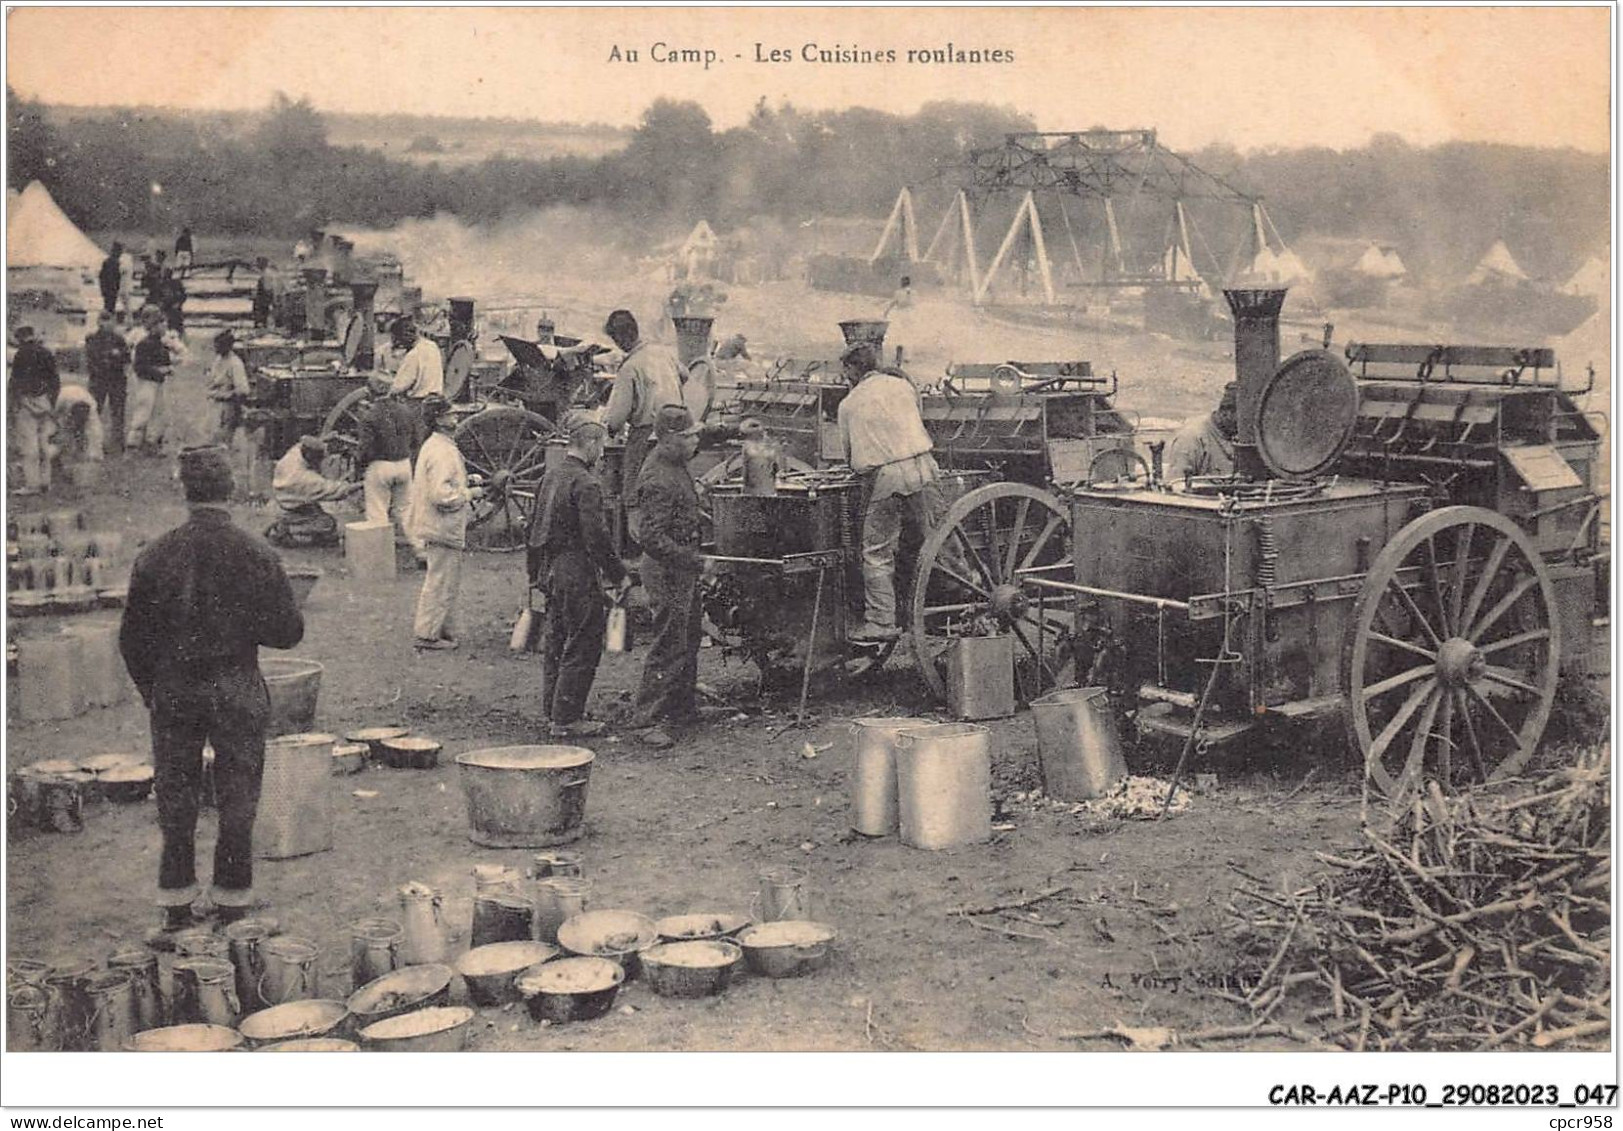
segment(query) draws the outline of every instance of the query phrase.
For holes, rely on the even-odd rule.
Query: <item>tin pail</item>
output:
[[[259,986],[265,970],[265,965],[262,947],[275,933],[274,925],[263,920],[248,918],[228,925],[225,930],[229,958],[235,970],[234,985],[244,1013],[257,1012],[275,1003],[264,1001],[260,996]]]
[[[530,879],[542,879],[556,877],[583,877],[583,858],[581,852],[565,849],[551,849],[533,854],[528,873]]]
[[[811,918],[810,898],[807,887],[808,875],[804,869],[786,866],[776,866],[762,870],[758,875],[759,889],[753,896],[751,905],[753,917],[762,922],[786,920],[807,920]]]
[[[174,987],[172,1020],[178,1024],[193,1023],[234,1028],[241,1012],[234,985],[235,969],[228,960],[204,957],[176,959],[172,968]]]
[[[337,740],[332,734],[300,733],[271,738],[266,745],[260,802],[253,830],[254,856],[264,859],[284,859],[332,849],[334,821],[332,774],[332,750]]]
[[[120,1051],[136,1032],[131,978],[127,971],[110,969],[92,975],[87,984],[89,1014],[86,1046],[95,1051]]]
[[[181,958],[193,958],[204,957],[222,960],[229,960],[229,944],[227,939],[215,934],[209,928],[192,928],[175,933],[174,938],[175,954]]]
[[[311,731],[314,727],[323,666],[315,661],[288,657],[274,657],[261,660],[260,665],[270,700],[270,717],[266,733],[271,736]]]
[[[404,932],[400,924],[388,918],[367,918],[351,923],[351,957],[352,991],[357,989],[399,967]]]
[[[401,965],[424,965],[444,962],[448,951],[448,942],[441,909],[443,903],[437,890],[414,881],[402,887],[399,892],[403,938],[399,956]]]
[[[949,723],[902,731],[897,742],[899,828],[901,840],[910,846],[927,849],[941,849],[983,842],[991,838],[991,792],[990,733],[986,727],[968,723]]]
[[[267,939],[260,947],[264,970],[259,981],[259,996],[269,1007],[292,1001],[319,997],[319,972],[317,968],[321,950],[311,940],[290,936]]]
[[[1031,702],[1032,717],[1036,730],[1044,790],[1049,797],[1066,802],[1078,802],[1105,796],[1127,773],[1106,689],[1100,686],[1057,691]]]
[[[85,960],[71,959],[54,965],[44,981],[47,998],[44,1039],[47,1051],[80,1051],[87,1048],[87,1037],[90,1018],[90,1003],[87,989],[95,965]]]
[[[47,1044],[47,1019],[49,996],[44,988],[31,984],[19,984],[8,991],[7,1026],[7,1052],[49,1051]]]
[[[543,847],[571,842],[580,836],[591,769],[595,756],[586,748],[557,745],[531,745],[469,751],[456,757],[467,802],[471,841],[493,847]]]
[[[147,950],[133,950],[118,953],[108,959],[108,968],[125,972],[130,977],[133,1032],[137,1033],[164,1025],[167,1018],[161,986],[159,965],[157,955]]]
[[[474,948],[494,943],[533,940],[535,906],[531,900],[514,892],[493,892],[476,896],[474,903],[469,945]]]
[[[556,876],[536,882],[535,887],[535,909],[534,920],[537,941],[556,944],[558,931],[564,922],[586,910],[592,887],[591,880],[581,877]]]
[[[40,988],[44,988],[46,978],[52,970],[50,964],[25,957],[15,957],[7,961],[7,990],[23,985],[30,985]]]
[[[895,749],[897,735],[905,729],[934,725],[934,720],[902,717],[854,719],[851,725],[852,755],[851,777],[852,829],[866,836],[883,836],[896,834],[899,826],[897,798]]]
[[[44,776],[39,779],[39,803],[40,825],[45,830],[63,833],[76,833],[83,830],[83,809],[84,791],[83,784],[73,776],[65,774]]]

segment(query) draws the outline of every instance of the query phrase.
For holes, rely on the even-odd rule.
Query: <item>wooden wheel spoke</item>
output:
[[[1407,641],[1378,632],[1372,630],[1369,634],[1370,639],[1414,654],[1435,663],[1437,658],[1437,653]]]
[[[996,588],[998,583],[995,573],[987,564],[979,551],[965,533],[961,525],[954,525],[952,533],[986,583],[987,595],[990,596],[990,590]]]
[[[1397,594],[1411,617],[1422,629],[1434,647],[1441,647],[1442,640],[1432,626],[1429,620],[1420,609],[1412,597],[1394,574],[1388,585],[1388,589]]]
[[[1461,618],[1463,599],[1466,587],[1469,554],[1475,528],[1475,523],[1466,523],[1461,530],[1459,548],[1456,557],[1456,567],[1454,573],[1454,582],[1449,593],[1451,622],[1456,626],[1462,624]]]
[[[982,602],[969,602],[965,603],[923,607],[920,614],[927,618],[945,614],[962,613],[985,609],[986,605]]]
[[[1539,628],[1518,634],[1478,647],[1478,651],[1484,655],[1490,655],[1506,649],[1549,638],[1551,634],[1549,628]]]
[[[1449,613],[1449,605],[1444,599],[1440,567],[1437,555],[1434,536],[1424,539],[1425,555],[1425,571],[1442,637],[1448,638],[1454,635],[1456,631]]]
[[[493,469],[499,466],[490,454],[477,430],[470,430],[467,434],[478,448],[485,465]]]
[[[1467,684],[1467,689],[1470,695],[1510,738],[1511,737],[1519,747],[1521,740],[1520,732],[1506,720],[1485,694],[1474,686]]]
[[[1426,705],[1414,734],[1395,792],[1397,796],[1407,796],[1423,777],[1426,750],[1435,724],[1440,703],[1444,697],[1434,686],[1426,701]]]
[[[1442,720],[1438,731],[1439,739],[1437,761],[1438,777],[1446,789],[1451,785],[1453,770],[1452,757],[1454,745],[1453,739],[1454,709],[1455,695],[1450,691],[1440,696]]]
[[[989,602],[991,598],[990,591],[978,583],[966,577],[943,560],[938,558],[933,568],[957,583],[969,589],[984,599]]]
[[[1484,572],[1478,579],[1477,585],[1461,615],[1459,623],[1466,626],[1471,624],[1491,588],[1493,580],[1497,575],[1512,545],[1508,539],[1501,538],[1496,543],[1490,553],[1484,567]]]
[[[1534,574],[1530,574],[1515,585],[1480,621],[1471,627],[1466,637],[1474,642],[1478,639],[1511,608],[1524,596],[1538,584],[1539,578]]]
[[[1029,609],[1016,623],[1025,625],[1045,634],[1052,633],[1055,637],[1063,639],[1069,632],[1068,627],[1062,622],[1058,622],[1048,617],[1037,618]]]
[[[1054,672],[1049,666],[1051,657],[1045,654],[1041,655],[1018,623],[1011,623],[1011,630],[1034,662],[1038,665],[1038,676],[1041,686],[1046,687],[1054,678]]]
[[[1469,751],[1475,768],[1481,780],[1485,782],[1488,778],[1489,774],[1485,761],[1481,742],[1477,734],[1466,692],[1462,689],[1455,689],[1453,696],[1456,700],[1462,717]]]
[[[1542,690],[1536,686],[1527,682],[1516,673],[1508,669],[1493,665],[1487,665],[1483,671],[1483,679],[1499,685],[1527,694],[1535,696],[1542,695]]]
[[[1435,665],[1428,664],[1417,666],[1362,688],[1362,699],[1366,703],[1379,696],[1419,679],[1431,676],[1435,670]]]
[[[1366,762],[1371,765],[1380,765],[1386,750],[1410,720],[1437,688],[1435,679],[1429,679],[1415,690],[1388,722],[1370,746]]]
[[[1042,551],[1046,546],[1054,533],[1058,530],[1063,521],[1059,516],[1051,515],[1031,548],[1020,563],[1018,569],[1026,569],[1036,563]]]
[[[1003,576],[1012,581],[1015,576],[1019,548],[1032,501],[1029,497],[1022,497],[1019,503],[1013,528],[1011,532],[1003,567]]]

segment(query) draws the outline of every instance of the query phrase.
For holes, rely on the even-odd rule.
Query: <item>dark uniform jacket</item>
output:
[[[686,463],[669,459],[656,449],[650,452],[641,469],[635,497],[639,523],[638,538],[645,552],[668,568],[694,570],[700,569],[700,514],[696,488]]]
[[[173,680],[199,681],[231,667],[257,667],[257,647],[292,648],[302,639],[304,624],[279,556],[257,537],[233,525],[224,509],[195,506],[187,522],[160,537],[139,555],[134,565],[120,635],[120,649],[133,682],[146,699],[155,685]]]
[[[134,368],[137,377],[155,383],[163,383],[169,374],[173,363],[170,351],[163,341],[161,332],[149,332],[137,344],[134,351]]]
[[[415,453],[417,425],[417,419],[411,407],[399,399],[387,397],[375,397],[368,412],[361,418],[359,431],[358,464],[363,469],[376,461],[390,462],[411,459]]]
[[[26,341],[18,347],[10,367],[10,396],[14,399],[37,396],[48,398],[53,407],[60,392],[60,381],[54,356],[51,351],[37,341]]]
[[[579,551],[607,582],[617,585],[625,575],[625,569],[612,544],[602,486],[596,475],[580,458],[570,453],[554,468],[546,473],[540,486],[528,531],[532,575],[537,582],[544,581],[550,564],[565,554]]]
[[[85,344],[89,384],[93,393],[110,392],[123,392],[126,381],[126,369],[130,362],[130,350],[125,338],[114,330],[97,329],[86,337]]]

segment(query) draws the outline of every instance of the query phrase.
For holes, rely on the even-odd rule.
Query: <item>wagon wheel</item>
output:
[[[1401,812],[1429,774],[1447,788],[1465,782],[1497,780],[1518,773],[1534,752],[1550,715],[1559,669],[1559,624],[1551,581],[1534,545],[1510,519],[1479,507],[1453,506],[1433,511],[1403,528],[1376,557],[1357,600],[1343,656],[1343,684],[1351,734],[1365,760],[1366,781]]]
[[[1130,448],[1112,448],[1097,453],[1090,462],[1084,482],[1089,485],[1124,483],[1140,486],[1148,485],[1152,477],[1150,466],[1142,455]]]
[[[356,459],[359,447],[361,419],[371,403],[371,391],[364,386],[348,393],[334,406],[323,422],[322,433],[326,439],[328,452],[320,470],[328,478],[349,481],[358,481],[362,475]]]
[[[470,544],[489,550],[515,550],[524,546],[527,521],[536,490],[545,468],[547,441],[556,432],[551,423],[538,414],[517,407],[495,406],[476,412],[458,425],[453,436],[470,473],[483,479],[483,496],[474,502],[469,524]]]
[[[944,672],[947,651],[954,639],[987,624],[1015,636],[1017,691],[1028,701],[1074,677],[1071,641],[1075,609],[1072,595],[1043,592],[1029,580],[1033,575],[1055,580],[1072,580],[1069,521],[1060,501],[1047,492],[1019,483],[994,483],[969,492],[952,504],[920,549],[911,598],[910,637],[923,681],[936,699],[946,699]]]

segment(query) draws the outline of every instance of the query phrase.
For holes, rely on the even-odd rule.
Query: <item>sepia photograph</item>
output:
[[[820,1060],[657,1057],[645,1103],[778,1104],[1615,1108],[1611,568],[1615,7],[174,7],[17,4],[6,8],[5,1106],[397,1105],[379,1089],[429,1065],[458,1083],[447,1104],[626,1104],[624,1054],[853,1054]],[[575,1053],[566,1059],[69,1058],[67,1052]],[[848,1094],[811,1065],[853,1065]],[[1020,1052],[1018,1061],[892,1055]],[[560,1092],[520,1085],[532,1063]]]

